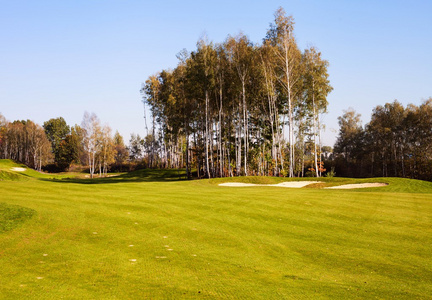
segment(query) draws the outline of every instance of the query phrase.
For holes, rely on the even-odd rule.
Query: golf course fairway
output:
[[[270,186],[228,187],[218,185],[227,182],[275,184],[290,180],[286,178],[246,177],[188,181],[179,179],[179,170],[144,170],[105,179],[77,179],[63,175],[49,175],[38,173],[8,160],[0,161],[0,299],[323,299],[430,299],[432,292],[432,182],[395,178],[352,179],[342,178],[304,178],[309,181],[323,181],[301,188],[289,188]],[[367,182],[389,184],[383,187],[339,190],[322,187]]]

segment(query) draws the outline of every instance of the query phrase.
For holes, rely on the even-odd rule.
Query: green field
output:
[[[384,178],[358,180],[339,178],[325,179],[323,184],[307,188],[295,189],[275,187],[220,187],[218,183],[232,181],[275,183],[288,179],[254,177],[185,181],[179,179],[179,171],[140,171],[105,179],[76,179],[66,175],[45,175],[29,170],[22,172],[11,171],[12,167],[25,167],[3,160],[0,165],[0,299],[7,299],[261,299],[311,299],[328,298],[351,299],[432,299],[432,183],[408,179]],[[386,187],[351,190],[326,190],[321,187],[354,182],[387,182]]]

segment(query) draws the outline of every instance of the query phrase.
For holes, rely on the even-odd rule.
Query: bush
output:
[[[336,174],[334,166],[333,168],[332,166],[331,170],[326,173],[325,177],[329,177],[330,178],[335,177]]]

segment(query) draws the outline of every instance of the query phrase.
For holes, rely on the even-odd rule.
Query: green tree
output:
[[[56,163],[58,167],[62,170],[64,170],[70,167],[70,166],[73,161],[77,161],[79,158],[78,153],[79,155],[77,144],[77,142],[75,138],[72,134],[68,134],[60,143],[57,150]]]
[[[141,138],[139,134],[136,134],[132,133],[130,138],[128,150],[129,154],[129,158],[132,162],[133,161],[141,160],[143,157],[144,144],[144,140]]]
[[[114,155],[115,164],[119,166],[126,162],[128,158],[129,154],[127,149],[124,143],[124,139],[123,138],[117,130],[116,132],[113,140],[115,151],[115,157]]]
[[[67,141],[71,141],[70,137],[66,142],[67,135],[70,135],[70,128],[62,117],[53,118],[45,122],[43,126],[46,134],[48,138],[51,143],[54,156],[54,161],[57,166],[60,170],[64,170],[68,168],[76,156],[76,153],[71,153],[73,150],[73,145],[67,145]]]
[[[359,136],[363,133],[363,129],[361,123],[361,115],[357,113],[354,109],[350,108],[348,110],[344,110],[344,114],[338,118],[339,128],[339,134],[336,141],[334,148],[334,152],[341,154],[348,163],[354,156],[355,151],[358,147]]]

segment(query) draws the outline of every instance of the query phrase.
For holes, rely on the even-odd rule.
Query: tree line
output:
[[[0,159],[12,159],[27,165],[39,171],[43,170],[60,172],[69,169],[72,163],[88,167],[91,178],[97,172],[101,176],[105,176],[110,168],[118,168],[130,161],[128,148],[124,144],[123,138],[117,131],[113,137],[111,129],[108,125],[102,125],[98,117],[94,114],[85,113],[81,124],[70,127],[62,117],[49,119],[41,126],[29,120],[17,120],[9,123],[4,116],[0,114]]]
[[[432,99],[431,97],[418,106],[410,104],[405,107],[397,101],[378,106],[373,110],[370,122],[363,127],[358,113],[351,109],[346,110],[339,118],[340,131],[334,148],[335,164],[338,175],[352,177],[386,177],[390,176],[432,180]]]
[[[9,123],[4,116],[0,114],[0,158],[12,159],[30,166],[40,171],[43,165],[48,163],[52,156],[50,143],[43,128],[39,125],[29,120],[25,121],[16,121]]]
[[[196,50],[191,52],[184,50],[177,55],[178,65],[172,70],[163,70],[149,77],[141,87],[144,106],[150,113],[150,131],[146,120],[147,135],[143,139],[136,137],[136,149],[144,149],[144,158],[150,167],[185,167],[189,178],[193,168],[199,177],[217,177],[247,175],[294,176],[314,175],[319,177],[324,170],[320,135],[323,125],[319,118],[327,109],[327,96],[332,89],[328,79],[328,62],[314,46],[303,51],[299,50],[294,34],[294,19],[280,7],[275,13],[275,18],[262,42],[258,44],[252,43],[246,35],[228,36],[224,42],[215,44],[203,38],[198,41]]]

